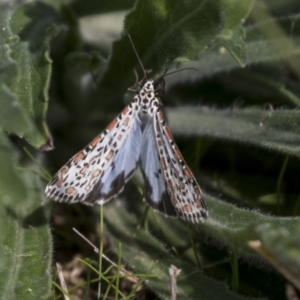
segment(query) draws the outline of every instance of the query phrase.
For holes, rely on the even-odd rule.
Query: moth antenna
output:
[[[134,68],[133,70],[136,78],[135,87],[137,85],[138,81],[138,75],[136,70]]]
[[[166,70],[163,75],[162,77],[165,77],[172,74],[180,72],[186,70],[193,70],[198,72],[199,71],[195,68],[189,67],[187,68],[185,68],[178,70],[168,73],[167,72],[169,69],[170,68],[166,69]]]
[[[131,37],[129,33],[128,34],[129,39],[131,43],[131,44],[136,56],[143,71],[144,75],[143,79],[142,80],[142,81],[147,78],[147,74],[151,72],[151,70],[146,70],[143,65],[139,55],[138,54],[133,42]]]
[[[133,71],[135,75],[136,79],[135,83],[131,88],[130,86],[127,90],[132,92],[136,92],[136,87],[138,84],[139,80],[138,79],[138,75],[136,70],[134,68]]]

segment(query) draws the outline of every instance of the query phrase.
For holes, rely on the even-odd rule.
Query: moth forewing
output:
[[[162,77],[154,81],[146,79],[138,83],[139,87],[132,101],[107,127],[104,131],[82,150],[72,157],[54,176],[52,180],[46,187],[46,195],[55,200],[71,203],[78,202],[91,205],[96,203],[103,204],[120,193],[123,189],[126,182],[130,179],[138,164],[140,164],[145,182],[144,187],[144,199],[156,210],[160,211],[169,216],[178,216],[187,221],[194,223],[202,222],[207,216],[207,210],[201,190],[195,178],[185,162],[175,142],[161,110],[161,96],[163,95],[164,81]]]

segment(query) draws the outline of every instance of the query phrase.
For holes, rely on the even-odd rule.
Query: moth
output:
[[[137,167],[140,167],[144,178],[143,195],[144,200],[155,210],[170,216],[179,217],[191,223],[199,223],[204,221],[208,215],[207,209],[202,192],[194,176],[184,160],[174,140],[161,109],[165,83],[163,76],[155,80],[147,80],[147,73],[142,66],[145,77],[134,86],[135,95],[133,99],[111,123],[83,149],[72,157],[53,177],[47,186],[45,192],[48,197],[61,202],[71,203],[80,202],[88,205],[103,204],[119,194],[123,189],[125,184],[132,176]]]

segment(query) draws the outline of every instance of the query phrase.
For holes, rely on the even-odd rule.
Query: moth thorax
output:
[[[138,113],[138,117],[141,123],[141,128],[143,132],[144,128],[149,121],[150,123],[153,117],[152,114],[146,113],[145,114],[142,110]]]

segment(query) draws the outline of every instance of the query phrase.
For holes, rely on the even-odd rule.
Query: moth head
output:
[[[154,93],[155,91],[155,96],[160,98],[160,97],[164,96],[165,81],[163,77],[164,76],[160,77],[154,81],[153,80]]]

